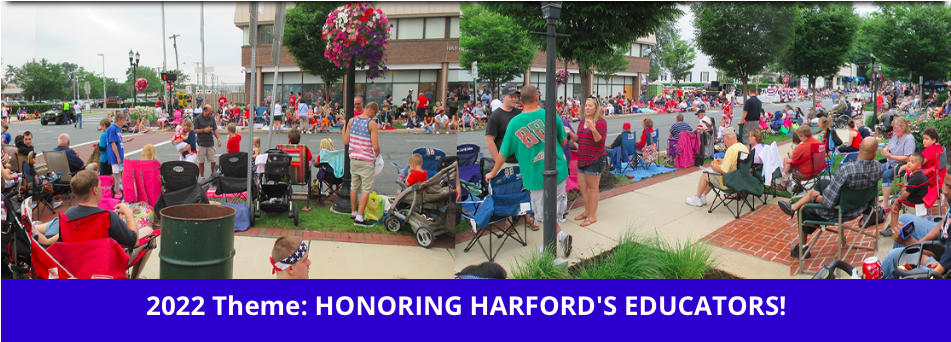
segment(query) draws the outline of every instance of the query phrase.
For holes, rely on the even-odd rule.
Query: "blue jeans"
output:
[[[79,113],[74,116],[76,116],[75,121],[79,128],[82,128],[82,113]]]
[[[434,125],[423,125],[423,127],[429,135],[434,133]]]
[[[906,223],[913,222],[916,230],[912,233],[912,237],[920,241],[926,234],[932,230],[937,223],[933,221],[910,214],[902,214],[899,218],[898,226],[902,226]],[[897,242],[893,242],[893,249],[889,251],[882,261],[882,270],[883,278],[890,279],[896,278],[894,271],[897,265],[898,259],[905,246]],[[929,261],[934,261],[932,257]]]
[[[892,181],[894,177],[896,170],[895,168],[886,168],[886,166],[884,162],[883,164],[882,185],[883,186],[891,186]]]

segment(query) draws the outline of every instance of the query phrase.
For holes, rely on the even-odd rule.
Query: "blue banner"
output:
[[[782,280],[610,280],[571,281],[465,280],[328,280],[288,281],[266,280],[46,281],[2,280],[4,322],[2,336],[7,341],[43,339],[51,334],[114,340],[176,341],[213,339],[227,341],[309,339],[466,340],[533,340],[552,337],[569,341],[589,341],[606,338],[622,339],[791,341],[844,339],[861,341],[906,339],[912,336],[944,335],[947,306],[939,290],[947,288],[945,282],[917,281],[915,288],[932,287],[937,291],[904,291],[910,284],[890,280],[860,281],[844,279],[836,281]],[[939,294],[916,298],[911,296],[933,292]]]

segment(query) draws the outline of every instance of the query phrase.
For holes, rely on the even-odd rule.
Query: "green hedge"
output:
[[[25,105],[11,105],[13,115],[18,112],[20,108],[26,108],[28,114],[32,114],[35,112],[39,112],[41,113],[50,110],[54,104],[27,104]]]
[[[922,134],[925,129],[931,127],[935,128],[938,132],[938,141],[943,146],[951,146],[951,120],[947,120],[943,118],[939,119],[935,119],[927,116],[923,116],[916,119],[910,119],[910,129],[915,139],[917,150],[919,151],[923,150],[923,145]]]

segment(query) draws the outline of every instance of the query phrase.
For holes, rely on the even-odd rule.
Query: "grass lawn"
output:
[[[319,206],[312,199],[311,204],[311,211],[307,212],[300,211],[299,226],[294,226],[292,218],[288,218],[287,213],[261,213],[261,217],[256,219],[254,227],[259,228],[276,228],[298,230],[333,232],[354,232],[396,235],[398,234],[409,235],[411,230],[407,227],[397,233],[392,233],[386,230],[381,223],[375,223],[373,227],[366,228],[354,226],[352,221],[348,215],[337,214],[330,211],[333,202],[324,201],[323,205]],[[299,208],[303,208],[307,202],[299,201],[295,201]]]
[[[774,142],[780,142],[785,141],[792,140],[792,135],[782,135],[776,134],[778,135],[767,135],[763,137],[763,144],[768,145],[772,144]]]

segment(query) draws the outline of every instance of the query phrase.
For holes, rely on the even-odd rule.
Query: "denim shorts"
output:
[[[605,168],[607,163],[607,159],[606,155],[601,155],[595,159],[592,163],[586,166],[582,166],[579,164],[578,168],[578,172],[589,175],[601,175]]]

